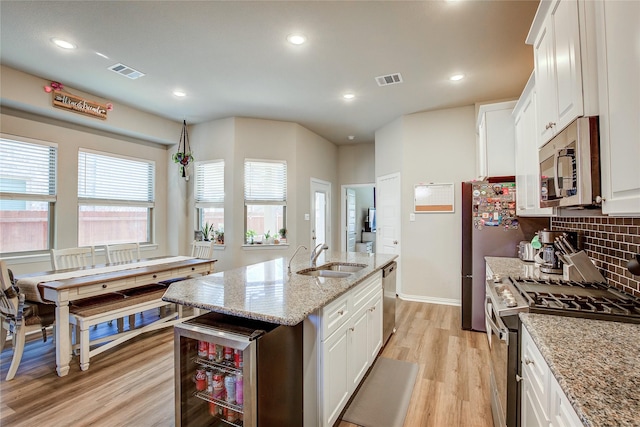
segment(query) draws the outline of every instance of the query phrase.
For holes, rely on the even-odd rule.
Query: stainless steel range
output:
[[[603,283],[521,278],[497,278],[487,281],[486,288],[487,299],[485,305],[487,332],[491,353],[491,398],[494,427],[514,427],[520,425],[520,388],[518,383],[520,378],[520,344],[519,340],[520,324],[518,313],[529,312],[635,323],[640,324],[640,299],[622,292]]]

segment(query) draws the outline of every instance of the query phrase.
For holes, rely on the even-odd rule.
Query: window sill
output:
[[[243,250],[262,250],[260,249],[269,250],[277,250],[281,249],[284,250],[289,248],[289,244],[287,243],[282,243],[280,244],[243,244],[242,247]]]

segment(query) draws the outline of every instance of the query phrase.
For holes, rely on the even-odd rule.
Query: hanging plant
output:
[[[191,152],[188,138],[188,134],[187,129],[186,120],[184,120],[183,123],[182,131],[179,143],[178,152],[172,156],[174,162],[180,164],[180,172],[182,177],[187,178],[186,169],[191,162],[194,161],[194,157]]]

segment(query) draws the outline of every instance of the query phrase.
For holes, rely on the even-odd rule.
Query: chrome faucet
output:
[[[311,254],[310,263],[311,267],[316,267],[316,262],[318,257],[321,255],[322,251],[329,249],[327,244],[325,243],[321,243],[315,247]],[[320,248],[319,252],[318,248]]]
[[[299,250],[302,248],[305,250],[307,250],[307,248],[303,245],[299,245],[301,246],[298,246],[293,254],[290,259],[288,266],[288,273],[289,275],[292,274],[291,269],[291,263],[293,259]]]

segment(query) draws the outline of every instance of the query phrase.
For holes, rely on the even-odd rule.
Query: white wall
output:
[[[225,249],[215,251],[216,271],[222,271],[249,264],[291,255],[298,244],[309,245],[309,221],[304,221],[304,214],[310,211],[310,177],[318,178],[332,183],[334,208],[337,201],[337,146],[295,123],[251,118],[231,118],[195,125],[190,130],[190,143],[197,161],[225,159]],[[244,158],[287,160],[288,178],[287,215],[288,245],[243,247],[244,239]],[[185,190],[177,189],[175,199],[184,198],[185,213],[182,227],[192,239],[196,223],[193,193],[193,179],[184,185]],[[182,251],[188,250],[189,240],[181,243]],[[179,204],[174,210],[182,209]],[[332,217],[334,225],[337,219]],[[333,217],[337,215],[335,208]]]
[[[338,146],[338,177],[340,185],[375,183],[375,143],[361,143],[359,144],[342,145]]]
[[[414,300],[453,304],[460,303],[461,237],[460,189],[461,182],[473,178],[475,171],[475,110],[474,106],[412,114],[398,119],[376,132],[376,177],[400,171],[402,184],[401,247],[401,264],[402,272],[401,297]],[[455,214],[416,214],[416,221],[409,221],[409,214],[413,213],[413,186],[418,183],[455,183]]]
[[[24,112],[3,108],[0,117],[2,134],[58,143],[58,171],[57,200],[55,208],[56,241],[55,248],[77,247],[78,227],[78,201],[77,196],[78,180],[78,149],[82,147],[100,151],[156,161],[155,213],[154,220],[155,244],[143,248],[143,257],[150,257],[168,254],[167,230],[168,226],[167,215],[168,198],[166,190],[167,184],[167,146],[133,139],[43,117]],[[49,252],[38,255],[8,259],[11,269],[17,274],[51,270]],[[98,262],[104,262],[104,255],[101,248],[98,248]]]

